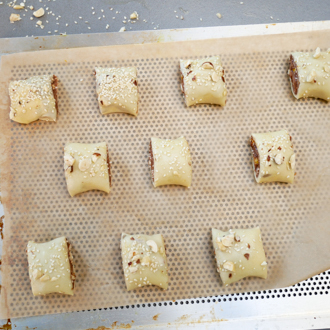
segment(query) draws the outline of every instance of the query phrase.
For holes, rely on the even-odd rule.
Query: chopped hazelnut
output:
[[[152,252],[157,253],[158,251],[158,247],[155,241],[151,240],[149,240],[145,243],[151,248]]]
[[[79,166],[80,171],[84,172],[84,171],[88,170],[89,166],[90,168],[91,163],[90,159],[82,159],[81,161],[80,159]]]
[[[43,16],[45,13],[44,9],[42,8],[38,9],[37,11],[33,12],[33,15],[38,18]]]
[[[235,271],[235,267],[234,263],[230,261],[226,261],[223,265],[223,268],[226,270],[231,271]]]

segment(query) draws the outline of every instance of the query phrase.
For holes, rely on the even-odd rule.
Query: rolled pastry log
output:
[[[152,137],[150,143],[150,149],[149,162],[152,180],[154,187],[157,187],[163,185],[180,185],[190,187],[192,178],[192,170],[191,157],[189,147],[187,140],[183,137],[174,140],[154,138]]]
[[[203,103],[225,105],[227,97],[227,91],[224,74],[224,71],[221,60],[219,56],[215,56],[197,60],[180,60],[181,82],[181,88],[187,106]]]
[[[217,270],[224,285],[227,285],[249,276],[267,278],[267,264],[259,227],[248,229],[233,229],[226,232],[212,228],[212,239],[217,265]]]
[[[290,67],[288,72],[290,79],[292,93],[297,99],[310,97],[319,98],[328,101],[330,100],[330,49],[326,52],[321,52],[319,47],[314,53],[302,52],[295,52],[290,55]]]
[[[71,245],[64,236],[44,243],[36,243],[32,241],[28,241],[27,250],[29,273],[33,295],[45,295],[51,293],[61,293],[71,295],[73,295],[74,291],[75,274],[73,264],[73,258],[71,254]]]
[[[148,235],[129,235],[122,232],[121,243],[121,248],[122,262],[124,273],[126,286],[128,291],[149,285],[155,285],[166,290],[168,287],[168,267],[164,239],[162,235],[158,234],[150,236]]]
[[[19,123],[28,124],[37,120],[50,121],[56,121],[58,109],[57,106],[57,85],[58,81],[56,75],[44,75],[42,76],[34,76],[24,80],[12,81],[9,85],[9,94],[11,102],[10,109],[10,119]]]
[[[287,131],[283,130],[282,131],[254,134],[251,135],[250,141],[252,156],[252,160],[255,179],[257,183],[272,182],[282,182],[291,183],[294,181],[295,169],[295,155],[293,149],[292,138]]]
[[[66,145],[64,149],[64,167],[67,186],[70,195],[73,196],[77,194],[91,190],[100,190],[109,193],[111,185],[111,171],[107,146],[105,142],[101,143],[91,144],[71,143]]]
[[[96,90],[98,98],[99,107],[101,114],[118,113],[126,113],[135,116],[138,114],[138,94],[137,71],[135,67],[109,68],[95,67],[96,83]]]

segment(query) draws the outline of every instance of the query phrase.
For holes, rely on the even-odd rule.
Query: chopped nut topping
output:
[[[235,235],[232,234],[228,235],[222,238],[221,242],[225,247],[229,247],[233,245],[234,243],[234,236]]]
[[[319,58],[321,54],[320,49],[321,48],[317,47],[313,56],[313,58],[317,59],[318,58]]]
[[[284,160],[283,161],[283,157],[282,153],[278,153],[280,154],[277,154],[274,158],[275,163],[279,165],[280,165],[282,164]]]
[[[192,61],[188,60],[185,65],[185,68],[189,68],[191,66],[191,62]]]
[[[51,279],[50,278],[48,275],[43,275],[40,279],[40,281],[45,282]]]
[[[42,273],[37,269],[35,269],[32,274],[34,279],[36,279],[36,280],[40,278],[42,275]]]
[[[92,161],[94,164],[101,155],[100,153],[93,153],[92,157]]]
[[[230,261],[226,261],[223,265],[223,268],[226,270],[231,271],[235,271],[235,267],[234,263]]]
[[[213,69],[213,64],[210,62],[206,62],[202,64],[202,68],[205,69]]]
[[[19,14],[13,14],[13,12],[10,16],[10,23],[13,23],[17,21],[21,20],[21,18]]]
[[[150,258],[147,256],[143,257],[142,260],[141,265],[144,266],[148,266],[150,263]]]
[[[324,65],[324,71],[328,73],[330,72],[330,67],[328,65]]]
[[[217,13],[216,15],[220,20],[222,16],[220,13]]]
[[[139,18],[138,17],[138,15],[136,11],[134,12],[130,15],[130,18],[131,20]]]
[[[220,250],[224,252],[225,250],[226,252],[226,248],[221,241],[219,242],[218,240],[217,244]]]
[[[50,281],[52,281],[50,282],[54,281],[58,280],[58,277],[52,277]]]
[[[80,171],[84,172],[84,171],[88,170],[91,165],[91,163],[90,159],[82,159],[81,161],[80,159],[79,166]]]
[[[250,255],[251,254],[247,253],[243,255],[245,256],[244,257],[248,260],[249,260]]]
[[[38,18],[43,16],[45,13],[44,9],[42,8],[38,9],[37,11],[33,12],[33,15]]]
[[[239,237],[236,233],[234,238],[236,242],[240,242],[241,240],[240,235]]]
[[[26,8],[25,7],[23,2],[23,5],[15,5],[14,4],[13,9],[18,10]]]
[[[294,154],[290,157],[289,164],[290,162],[290,166],[294,171],[295,167],[295,154]]]
[[[64,168],[65,170],[69,167],[73,165],[75,163],[75,159],[70,155],[66,154],[65,156],[64,154],[64,165],[65,163]]]
[[[129,267],[129,271],[132,273],[137,272],[138,268],[136,267]]]
[[[219,81],[220,77],[218,76],[216,72],[213,72],[211,76],[212,80],[215,82]]]
[[[155,241],[151,240],[149,240],[145,243],[151,248],[152,252],[157,253],[158,251],[158,247]]]
[[[125,29],[127,28],[123,27],[121,28],[120,28],[119,32],[123,32],[127,30]]]

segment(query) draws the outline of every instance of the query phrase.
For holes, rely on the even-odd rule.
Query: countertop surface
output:
[[[205,0],[201,1],[187,0],[141,0],[137,1],[121,0],[108,1],[104,0],[72,0],[68,1],[60,0],[22,0],[10,1],[0,1],[0,38],[7,38],[31,36],[40,36],[66,34],[117,32],[123,27],[127,31],[134,31],[164,29],[179,29],[197,27],[222,26],[252,24],[294,22],[327,20],[330,16],[330,1],[326,0],[303,1],[299,0],[293,0],[289,2],[284,0],[242,0],[227,0],[219,1]],[[11,14],[19,14],[21,19],[11,24],[9,19]],[[44,15],[38,18],[32,14],[40,8],[44,8]],[[130,15],[135,12],[138,14],[138,19],[130,19]],[[24,5],[24,9],[14,9],[15,5]]]

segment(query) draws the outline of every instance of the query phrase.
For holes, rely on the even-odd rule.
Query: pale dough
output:
[[[292,85],[292,81],[290,80],[292,92],[297,99],[311,97],[323,99],[329,102],[330,98],[330,49],[326,52],[320,52],[318,48],[314,53],[302,52],[295,52],[290,55],[292,55],[297,66],[298,73],[299,79],[299,85],[298,89],[297,94],[294,94]]]
[[[121,239],[121,247],[122,261],[127,291],[149,285],[155,285],[166,290],[168,287],[168,270],[164,239],[162,235],[158,234],[150,236],[148,235],[130,235],[123,233]]]
[[[111,176],[110,169],[110,165],[108,162],[108,149],[106,144],[104,141],[103,143],[91,144],[71,143],[66,145],[64,149],[64,167],[68,190],[70,195],[73,196],[77,194],[91,190],[100,190],[109,193],[110,191]]]
[[[149,159],[151,170],[151,174],[154,187],[157,187],[163,185],[180,185],[190,187],[192,179],[192,167],[190,151],[187,140],[183,137],[174,140],[154,138],[151,138],[150,153],[150,159]]]
[[[57,116],[57,107],[56,100],[54,95],[53,88],[56,90],[57,86],[57,77],[52,75],[46,75],[42,76],[35,76],[28,78],[30,79],[9,82],[9,94],[11,102],[10,109],[10,119],[19,123],[28,124],[37,120],[52,121],[56,122]]]
[[[203,103],[214,104],[218,104],[225,107],[227,96],[227,89],[224,76],[224,71],[221,60],[219,56],[214,56],[212,57],[196,60],[180,60],[180,67],[182,83],[181,85],[182,91],[185,97],[185,101],[187,106]]]
[[[235,229],[225,232],[216,229],[212,229],[212,239],[217,266],[217,270],[224,285],[227,285],[249,276],[267,278],[267,264],[259,227],[249,229]]]
[[[293,150],[292,138],[286,130],[265,133],[253,134],[251,136],[251,145],[254,141],[260,158],[257,161],[253,156],[253,152],[251,148],[252,156],[252,160],[255,178],[257,183],[274,182],[278,182],[293,183],[295,174],[296,155]],[[256,169],[260,165],[258,176]]]
[[[61,293],[71,295],[74,293],[74,286],[75,276],[73,268],[73,260],[67,240],[65,237],[60,237],[48,242],[42,243],[36,243],[32,241],[29,241],[27,247],[28,262],[29,268],[29,274],[32,290],[34,296],[41,295],[45,295],[51,293]]]
[[[101,114],[118,113],[125,113],[137,116],[138,112],[138,98],[137,75],[137,71],[135,67],[109,68],[95,67],[96,81],[96,90],[98,97],[98,103]]]

